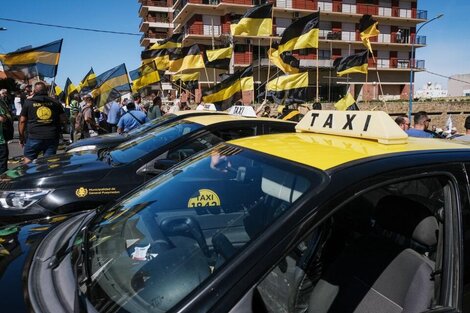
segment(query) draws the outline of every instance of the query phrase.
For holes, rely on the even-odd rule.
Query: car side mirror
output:
[[[160,171],[164,171],[168,169],[178,163],[176,160],[166,159],[158,159],[160,160],[156,160],[154,164],[154,169]]]

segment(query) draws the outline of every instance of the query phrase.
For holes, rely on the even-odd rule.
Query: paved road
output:
[[[17,129],[17,123],[16,121],[14,122],[15,130],[14,139],[10,141],[8,145],[9,147],[9,157],[8,168],[13,168],[17,166],[22,162],[23,150],[20,145],[19,142]],[[64,140],[69,140],[69,137],[70,138],[68,134],[64,134]],[[58,153],[63,152],[60,148],[64,148],[61,146],[59,149]]]

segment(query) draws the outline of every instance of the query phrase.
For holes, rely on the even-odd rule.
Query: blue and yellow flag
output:
[[[144,64],[137,69],[129,72],[130,77],[132,81],[132,88],[133,92],[138,92],[142,88],[160,81],[160,78],[155,61],[153,61]]]
[[[77,88],[72,82],[69,78],[67,78],[66,83],[64,87],[64,97],[63,102],[65,102],[66,106],[69,107],[72,97],[76,94],[78,94],[78,92]]]
[[[125,64],[124,63],[103,73],[96,77],[96,81],[97,85],[92,91],[92,95],[96,100],[95,104],[99,107],[103,107],[107,103],[112,101],[118,98],[122,95],[131,92],[131,87]]]
[[[91,92],[96,86],[97,85],[96,80],[96,75],[92,67],[90,70],[85,76],[79,84],[78,88],[77,88],[81,95]]]
[[[8,77],[20,80],[26,80],[37,77],[45,78],[46,77],[52,78],[56,76],[60,55],[62,43],[62,39],[61,39],[36,48],[31,48],[0,55],[0,61],[2,62],[5,73]]]

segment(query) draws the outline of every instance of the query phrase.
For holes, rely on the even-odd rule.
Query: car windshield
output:
[[[232,259],[251,242],[257,238],[278,218],[287,211],[306,193],[319,188],[325,177],[320,171],[308,170],[291,162],[223,143],[210,150],[196,155],[145,185],[113,207],[103,212],[88,228],[88,251],[91,256],[88,271],[91,281],[87,293],[89,299],[97,308],[106,308],[106,312],[166,312],[193,290],[217,273],[219,269]]]
[[[177,117],[175,114],[168,114],[163,116],[156,119],[154,119],[148,122],[143,124],[132,130],[127,133],[128,136],[137,136],[151,129],[153,129],[174,119]]]
[[[203,127],[203,125],[183,120],[180,120],[175,122],[163,125],[143,135],[123,143],[113,149],[110,154],[114,163],[127,163],[132,162],[152,152],[182,136],[199,129]]]

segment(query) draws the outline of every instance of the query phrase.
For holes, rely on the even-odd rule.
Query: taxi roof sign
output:
[[[213,103],[205,103],[203,104],[199,104],[196,108],[197,111],[218,111]]]
[[[296,126],[297,132],[311,132],[336,135],[376,140],[382,144],[402,144],[407,143],[408,136],[394,121],[388,114],[382,111],[343,111],[313,110],[308,112],[300,122]]]
[[[253,108],[254,107],[248,106],[233,106],[228,109],[228,113],[231,115],[234,115],[246,117],[257,117],[256,113]]]

